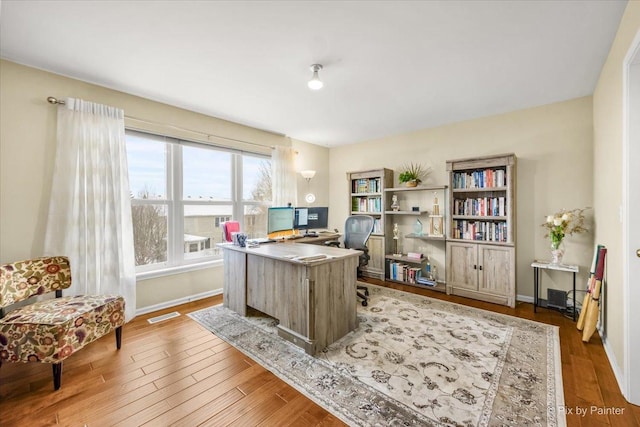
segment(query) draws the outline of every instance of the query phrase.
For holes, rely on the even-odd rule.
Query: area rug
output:
[[[277,321],[259,312],[243,317],[221,306],[213,307],[190,314],[193,319],[252,358],[289,384],[349,425],[360,426],[524,426],[528,425],[565,426],[566,421],[562,411],[563,398],[558,327],[552,326],[368,284],[370,295],[369,306],[358,306],[358,328],[313,357],[298,347],[278,337],[276,330]]]

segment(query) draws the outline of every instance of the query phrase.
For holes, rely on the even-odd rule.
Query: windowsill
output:
[[[141,281],[161,277],[179,274],[222,266],[224,260],[220,259],[199,263],[189,264],[149,271],[140,272],[136,273],[136,280]]]

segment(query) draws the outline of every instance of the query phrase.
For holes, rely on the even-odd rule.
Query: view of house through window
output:
[[[215,245],[223,241],[222,224],[226,221],[235,220],[240,222],[242,231],[253,237],[266,237],[266,211],[271,202],[271,166],[269,157],[251,154],[134,131],[127,130],[126,134],[136,265],[140,272],[221,258],[221,252]]]

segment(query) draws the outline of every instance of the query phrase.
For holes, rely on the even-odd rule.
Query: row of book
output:
[[[506,216],[505,203],[505,197],[485,197],[483,198],[479,198],[473,199],[469,198],[465,199],[454,199],[453,204],[453,215],[460,215],[491,216]]]
[[[480,170],[469,173],[463,172],[455,172],[453,175],[453,188],[457,189],[470,188],[483,188],[502,187],[506,186],[506,171],[502,169],[487,169],[483,170]]]
[[[352,197],[352,212],[382,212],[382,201],[381,197]]]
[[[437,285],[437,281],[422,275],[422,270],[418,267],[413,267],[405,263],[399,262],[389,262],[389,279],[406,282],[412,284],[416,284],[433,287]]]
[[[372,233],[376,233],[379,234],[383,233],[383,232],[381,224],[381,220],[379,218],[375,218],[374,220],[374,224],[373,228]]]
[[[482,241],[507,242],[508,236],[507,223],[502,221],[500,222],[474,221],[458,220],[452,220],[452,237],[456,239],[461,239]]]
[[[389,273],[390,279],[395,280],[402,281],[410,283],[416,283],[417,278],[421,277],[421,268],[417,267],[413,267],[405,263],[399,262],[389,262]]]
[[[377,193],[381,192],[381,178],[363,178],[361,179],[356,179],[352,180],[352,193]]]

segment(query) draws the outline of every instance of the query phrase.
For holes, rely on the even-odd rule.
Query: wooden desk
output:
[[[317,237],[307,237],[285,238],[283,239],[285,243],[301,243],[321,245],[328,241],[338,240],[341,236],[341,234],[335,233],[317,233]]]
[[[271,243],[254,248],[243,248],[229,244],[219,244],[224,253],[224,274],[223,305],[245,317],[248,305],[279,320],[278,332],[280,336],[301,347],[309,354],[313,355],[357,327],[356,300],[356,278],[358,261],[361,251],[315,245],[292,243],[287,244]],[[321,260],[305,261],[298,257],[315,256],[321,254],[329,256]]]

